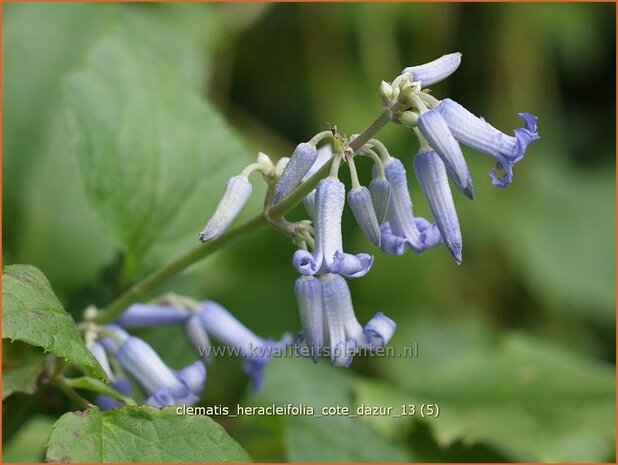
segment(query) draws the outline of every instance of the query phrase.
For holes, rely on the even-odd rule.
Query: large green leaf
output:
[[[2,301],[3,303],[2,336],[11,340],[19,340],[29,344],[41,347],[46,351],[64,359],[73,364],[83,367],[91,373],[106,378],[99,364],[86,347],[76,328],[73,320],[65,311],[55,295],[48,280],[37,268],[29,265],[10,265],[3,269]]]
[[[126,407],[103,412],[94,407],[83,412],[65,414],[56,423],[50,438],[47,456],[47,461],[92,462],[248,462],[250,458],[241,446],[231,439],[220,425],[204,415],[188,416],[177,415],[176,407],[169,407],[161,410],[151,407]]]
[[[364,462],[389,461],[404,462],[413,459],[404,444],[381,437],[364,418],[355,416],[352,393],[359,378],[346,369],[330,367],[327,363],[314,364],[308,359],[288,359],[274,360],[265,372],[265,388],[255,397],[250,400],[251,405],[289,404],[308,406],[314,409],[313,415],[289,416],[282,417],[284,446],[287,460],[297,462],[319,461],[324,462]],[[322,416],[322,407],[349,408],[349,415]]]
[[[401,387],[413,404],[439,404],[440,417],[426,419],[440,444],[448,445],[457,440],[467,444],[483,442],[515,460],[534,461],[605,461],[613,451],[615,432],[615,387],[614,368],[563,349],[517,333],[508,334],[498,339],[478,336],[480,328],[459,323],[415,321],[399,327],[405,328],[395,341],[419,341],[419,359],[395,358],[383,360],[380,367],[388,378]],[[359,390],[358,401],[401,404],[402,390],[370,382]]]
[[[250,160],[246,150],[215,109],[194,92],[169,61],[137,36],[131,41],[121,39],[126,32],[119,26],[114,36],[102,39],[94,48],[83,70],[71,76],[67,82],[68,103],[75,135],[77,154],[89,200],[107,229],[129,256],[129,262],[142,268],[168,257],[171,251],[197,244],[197,235],[221,194],[227,178],[238,173]]]

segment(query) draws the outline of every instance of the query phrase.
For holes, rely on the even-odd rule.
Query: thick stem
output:
[[[93,321],[101,324],[111,322],[118,318],[126,308],[139,299],[144,297],[151,291],[163,282],[186,268],[217,251],[226,245],[238,239],[267,225],[268,221],[263,212],[250,219],[232,227],[224,234],[218,238],[195,247],[185,254],[152,273],[132,286],[95,317]],[[316,187],[320,180],[328,175],[335,156],[312,176],[295,189],[279,203],[266,212],[269,218],[275,219],[284,215],[297,205]],[[367,128],[347,145],[355,153],[390,121],[390,110],[385,108],[382,112]]]

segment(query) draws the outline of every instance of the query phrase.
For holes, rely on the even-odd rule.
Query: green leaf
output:
[[[160,410],[152,407],[126,407],[102,412],[96,406],[83,412],[65,414],[56,423],[50,438],[46,461],[98,462],[248,462],[250,458],[241,446],[229,437],[222,426],[206,416],[181,416],[176,413],[176,407],[171,407]]]
[[[276,359],[266,368],[264,389],[249,401],[251,405],[291,404],[309,406],[314,409],[314,416],[282,416],[286,460],[296,462],[330,462],[367,462],[388,461],[405,462],[414,459],[404,444],[389,440],[379,435],[363,417],[356,417],[352,395],[355,385],[361,379],[346,369],[332,367],[327,363],[314,364],[308,359]],[[349,409],[349,415],[322,417],[322,407],[344,407]]]
[[[424,419],[433,430],[439,444],[449,445],[458,440],[466,444],[484,443],[517,461],[605,461],[613,450],[615,433],[615,373],[613,367],[518,333],[512,333],[500,338],[476,337],[458,322],[417,322],[399,326],[409,330],[397,336],[398,340],[419,340],[419,359],[396,358],[384,360],[381,366],[385,376],[404,389],[414,404],[430,403],[439,405],[440,417]],[[360,400],[391,399],[395,404],[400,402],[400,394],[394,395],[390,389],[372,385],[373,392],[360,391]]]
[[[3,368],[2,387],[2,398],[3,400],[15,392],[19,392],[28,394],[32,394],[36,391],[38,379],[43,370],[43,365],[40,361],[36,363],[17,368]]]
[[[37,268],[29,265],[11,265],[3,268],[3,275],[2,298],[3,303],[2,336],[11,340],[19,340],[37,346],[89,371],[90,373],[105,379],[105,375],[99,364],[86,347],[78,332],[72,319],[65,311],[55,295],[48,280]]]
[[[70,378],[66,379],[68,385],[76,389],[83,389],[102,394],[115,399],[128,405],[135,405],[135,401],[129,397],[123,395],[105,383],[97,379],[89,377],[81,377],[77,378]]]
[[[129,254],[129,264],[135,268],[149,268],[167,258],[172,253],[196,244],[197,235],[222,193],[227,178],[236,174],[250,161],[249,155],[237,136],[213,108],[196,93],[165,56],[129,29],[118,26],[113,37],[104,38],[95,45],[84,69],[68,78],[66,88],[78,159],[89,200],[105,227],[115,240]]]

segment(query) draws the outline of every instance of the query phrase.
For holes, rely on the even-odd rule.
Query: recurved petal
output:
[[[189,319],[190,313],[186,310],[164,305],[156,305],[142,304],[138,303],[130,306],[118,319],[116,323],[125,328],[145,327],[152,326],[157,326],[181,323]]]
[[[299,185],[303,178],[314,164],[318,157],[318,152],[316,147],[308,143],[302,143],[297,145],[289,161],[275,187],[273,195],[273,201],[275,204],[279,202]]]
[[[457,188],[470,199],[474,199],[473,185],[470,173],[459,144],[451,132],[444,117],[437,110],[431,110],[424,113],[419,117],[418,124],[418,128],[431,146],[444,162],[447,171]]]
[[[215,239],[222,235],[238,215],[250,197],[252,192],[252,186],[248,179],[243,176],[234,176],[228,180],[225,191],[216,208],[215,211],[200,234],[200,240],[204,242]]]
[[[489,155],[496,160],[496,167],[490,173],[493,185],[504,188],[511,182],[513,165],[523,157],[529,143],[539,138],[536,125],[538,117],[525,113],[518,114],[524,121],[524,127],[515,129],[515,137],[505,134],[488,123],[482,118],[478,117],[461,105],[451,99],[444,99],[437,109],[444,117],[454,137],[463,144]],[[496,171],[505,171],[501,178]]]
[[[459,265],[462,259],[462,238],[458,218],[448,180],[446,169],[440,157],[432,150],[419,152],[415,157],[413,163],[415,172],[429,205],[442,239]]]
[[[378,312],[374,316],[367,324],[363,330],[366,342],[371,348],[383,348],[390,340],[396,329],[396,324],[393,320],[386,316],[382,312]]]
[[[347,278],[358,278],[366,275],[370,270],[374,260],[374,256],[364,253],[355,254],[357,255],[337,251],[334,256],[334,260],[326,267],[328,272],[338,274]]]
[[[406,241],[405,239],[394,234],[391,229],[389,222],[384,222],[381,227],[381,249],[385,252],[394,255],[404,255],[406,248]]]
[[[198,395],[203,391],[207,376],[206,366],[200,361],[196,361],[176,372],[177,378],[187,386],[192,393]]]
[[[372,200],[370,192],[366,187],[362,186],[356,190],[352,190],[347,194],[348,202],[359,227],[363,233],[372,243],[378,247],[380,246],[380,228]]]
[[[448,77],[456,71],[461,62],[461,53],[458,52],[444,55],[439,58],[427,63],[420,65],[405,68],[402,72],[403,75],[407,76],[413,81],[420,81],[422,86],[425,87],[441,81]]]
[[[422,247],[419,251],[423,251],[433,247],[437,246],[443,242],[441,234],[436,224],[432,223],[428,220],[424,218],[420,217],[416,217],[415,221],[420,232],[421,237]]]
[[[320,267],[321,261],[318,263],[311,253],[305,250],[299,249],[294,253],[292,261],[294,267],[300,275],[311,276],[317,273]]]

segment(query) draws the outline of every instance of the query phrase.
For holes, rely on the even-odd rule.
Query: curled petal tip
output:
[[[382,312],[378,312],[367,324],[364,329],[363,332],[366,342],[370,346],[374,348],[382,348],[390,341],[396,329],[396,324],[393,320],[386,316]]]
[[[337,251],[334,257],[334,262],[328,271],[332,273],[336,273],[347,278],[359,278],[366,275],[370,270],[374,260],[374,256],[364,253],[360,253],[355,255]]]
[[[305,250],[297,250],[294,254],[292,261],[294,267],[300,275],[310,276],[318,272],[318,267],[315,259],[312,254]]]

